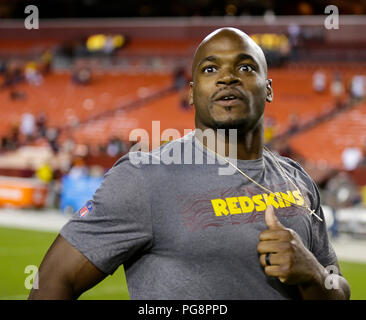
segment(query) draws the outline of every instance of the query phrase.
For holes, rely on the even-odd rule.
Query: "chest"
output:
[[[274,193],[267,193],[258,187],[246,184],[242,179],[232,178],[229,183],[212,180],[203,187],[187,180],[183,183],[172,183],[168,181],[159,187],[154,194],[152,202],[152,212],[154,239],[154,251],[165,255],[197,259],[232,259],[236,257],[257,258],[256,248],[259,241],[259,234],[267,228],[264,218],[264,212],[268,205],[273,205],[277,216],[281,223],[297,232],[303,240],[305,246],[309,248],[311,241],[311,228],[310,219],[305,209],[295,205],[305,203],[306,199],[286,184],[271,186]]]

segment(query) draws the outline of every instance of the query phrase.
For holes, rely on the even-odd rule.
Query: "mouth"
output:
[[[219,92],[218,92],[214,98],[214,102],[225,107],[229,106],[233,106],[235,105],[243,102],[243,95],[235,90],[223,90]]]

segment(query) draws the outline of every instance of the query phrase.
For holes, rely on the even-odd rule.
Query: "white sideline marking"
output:
[[[339,260],[352,262],[359,263],[366,263],[366,240],[355,239],[349,238],[341,238],[342,239],[332,240],[331,242],[338,259]]]
[[[0,209],[0,226],[7,227],[32,230],[54,232],[58,232],[63,226],[70,218],[70,216],[54,210],[45,211],[29,210],[5,209]]]

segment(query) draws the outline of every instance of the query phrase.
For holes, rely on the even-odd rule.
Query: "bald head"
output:
[[[266,60],[264,54],[262,50],[255,42],[252,38],[242,31],[236,28],[231,28],[227,27],[225,28],[221,28],[214,31],[204,38],[204,40],[200,43],[195,52],[192,64],[192,74],[193,80],[197,68],[204,59],[211,56],[211,52],[214,50],[229,50],[234,47],[239,48],[246,52],[250,56],[257,62],[264,74],[267,78],[267,65]]]
[[[246,33],[234,28],[221,28],[208,35],[197,48],[192,63],[192,81],[190,85],[190,104],[195,106],[195,123],[197,128],[233,128],[238,129],[242,132],[248,132],[263,125],[263,115],[266,102],[272,102],[273,92],[271,85],[271,79],[267,79],[267,63],[262,50]]]

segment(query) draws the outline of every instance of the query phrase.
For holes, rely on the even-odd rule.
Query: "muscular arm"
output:
[[[82,293],[91,288],[104,279],[107,275],[98,269],[83,255],[59,234],[48,251],[41,264],[38,273],[38,289],[32,289],[28,299],[43,299],[52,300],[63,299],[61,300],[77,299]]]

